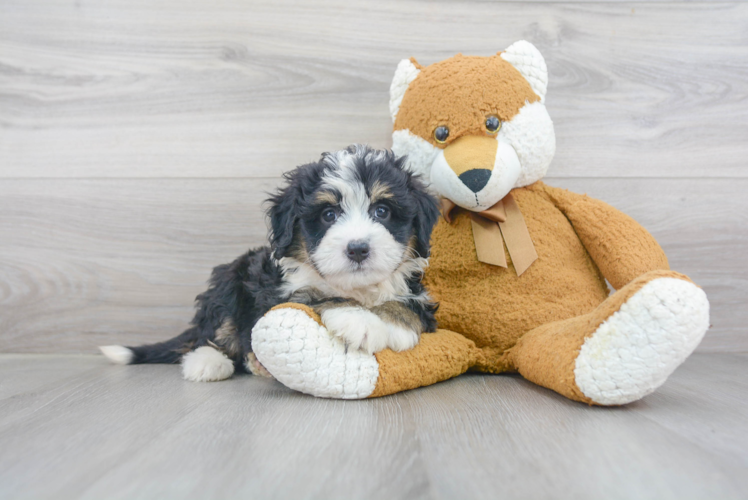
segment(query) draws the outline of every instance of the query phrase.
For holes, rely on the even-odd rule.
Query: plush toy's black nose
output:
[[[459,179],[472,191],[476,193],[485,187],[491,176],[491,170],[485,169],[471,169],[459,175]]]
[[[360,240],[356,240],[348,243],[346,253],[349,259],[355,262],[359,263],[363,261],[369,257],[370,249],[369,245],[367,242]]]

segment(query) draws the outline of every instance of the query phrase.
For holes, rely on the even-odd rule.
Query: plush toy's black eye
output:
[[[496,133],[501,127],[501,122],[499,118],[495,116],[489,116],[486,120],[485,125],[488,132],[492,133]]]
[[[435,129],[434,133],[434,137],[437,143],[444,143],[447,139],[449,136],[449,129],[445,126],[440,126]]]
[[[322,212],[321,217],[322,221],[326,223],[330,224],[336,221],[338,217],[338,211],[333,208],[327,208]]]
[[[388,219],[390,215],[390,209],[384,206],[379,206],[374,209],[374,214],[375,218],[382,220],[384,220]]]

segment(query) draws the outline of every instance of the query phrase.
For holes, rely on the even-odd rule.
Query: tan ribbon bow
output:
[[[508,267],[504,250],[505,242],[518,276],[524,273],[538,257],[522,214],[513,196],[509,193],[500,201],[488,209],[479,213],[470,212],[473,233],[478,261],[506,268]],[[441,203],[443,216],[448,223],[452,222],[450,213],[457,206],[451,201],[443,197]]]

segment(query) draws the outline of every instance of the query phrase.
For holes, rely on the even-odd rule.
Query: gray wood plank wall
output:
[[[152,342],[178,333],[190,320],[192,302],[213,267],[266,240],[261,202],[283,171],[356,141],[389,147],[388,86],[397,61],[412,55],[425,65],[458,53],[490,55],[519,39],[531,40],[544,54],[551,72],[547,106],[556,126],[558,151],[546,182],[603,199],[640,220],[664,245],[673,268],[686,273],[705,288],[712,302],[712,328],[699,349],[703,351],[748,351],[748,266],[748,4],[740,2],[705,3],[557,2],[553,3],[384,1],[174,1],[118,0],[103,2],[48,0],[6,0],[0,3],[0,352],[94,352],[96,344]]]

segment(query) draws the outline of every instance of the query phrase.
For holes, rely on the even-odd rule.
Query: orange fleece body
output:
[[[505,247],[508,269],[483,263],[477,260],[469,214],[463,211],[454,214],[452,225],[441,219],[434,231],[432,254],[424,283],[440,305],[437,317],[440,328],[458,332],[474,342],[483,353],[473,368],[477,370],[498,373],[516,368],[505,353],[527,332],[541,325],[590,313],[610,295],[604,275],[596,264],[594,256],[604,263],[613,284],[620,286],[647,271],[668,268],[664,254],[652,236],[626,215],[597,200],[547,186],[540,181],[526,187],[511,191],[522,212],[539,257],[525,273],[518,277]],[[637,259],[605,259],[610,252],[624,252],[627,247],[637,254]],[[586,248],[579,235],[595,234],[596,238],[588,237],[593,248]],[[628,269],[623,262],[636,262],[634,268]],[[575,225],[565,213],[571,212]]]

